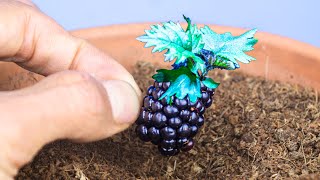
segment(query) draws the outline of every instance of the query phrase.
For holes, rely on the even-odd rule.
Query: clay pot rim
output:
[[[85,39],[93,39],[101,37],[114,37],[128,35],[136,35],[138,36],[142,34],[147,27],[148,30],[151,25],[160,23],[152,23],[147,23],[122,24],[102,26],[81,29],[70,31],[73,35],[81,37]],[[310,44],[306,43],[296,40],[283,36],[261,31],[258,30],[256,36],[259,41],[262,41],[273,46],[281,48],[285,47],[287,51],[294,52],[302,54],[306,57],[312,58],[313,59],[317,59],[320,63],[320,48],[317,47]],[[227,32],[231,32],[235,35],[240,34],[249,29],[228,26],[224,26],[207,24],[208,26],[213,27],[216,32],[220,33]],[[186,23],[181,23],[182,27],[186,27]],[[202,24],[197,25],[200,27],[205,26]],[[130,29],[130,31],[127,30]]]

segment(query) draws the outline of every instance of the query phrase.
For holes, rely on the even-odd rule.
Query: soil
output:
[[[221,83],[216,92],[214,104],[205,112],[205,125],[195,139],[196,143],[194,149],[187,153],[181,153],[174,157],[164,157],[159,154],[156,147],[150,143],[143,143],[135,135],[134,126],[124,132],[102,141],[86,144],[78,144],[63,140],[52,143],[44,147],[31,163],[27,165],[19,172],[17,179],[154,179],[287,179],[320,179],[320,102],[316,91],[295,85],[271,81],[261,78],[253,77],[238,72],[216,71],[209,74],[213,79]],[[149,63],[141,62],[136,65],[134,76],[144,93],[147,87],[154,82],[150,76],[155,73],[156,66]]]

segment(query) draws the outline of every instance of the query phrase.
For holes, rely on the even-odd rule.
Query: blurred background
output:
[[[320,4],[320,0],[267,0],[243,0],[239,1],[231,0],[222,0],[218,1],[212,0],[163,0],[159,1],[153,0],[143,0],[129,1],[119,0],[115,1],[91,0],[56,0],[52,1],[46,0],[33,0],[40,8],[43,11],[54,19],[65,28],[69,30],[99,26],[118,24],[150,22],[161,22],[170,20],[183,22],[182,13],[190,17],[194,23],[199,23],[221,25],[246,28],[258,28],[258,30],[275,34],[291,38],[320,47],[320,15],[319,10]]]

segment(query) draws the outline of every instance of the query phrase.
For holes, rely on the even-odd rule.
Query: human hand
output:
[[[0,180],[12,179],[21,167],[30,161],[44,144],[59,139],[69,139],[80,142],[94,141],[108,137],[125,129],[134,121],[138,114],[141,93],[133,78],[120,64],[85,41],[72,36],[51,19],[42,13],[29,0],[0,0],[0,60],[14,62],[26,69],[47,76],[34,86],[14,91],[0,92],[0,142],[1,146],[0,157]]]

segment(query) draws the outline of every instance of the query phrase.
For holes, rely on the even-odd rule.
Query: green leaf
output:
[[[229,65],[228,61],[221,58],[217,58],[213,64],[212,64],[215,68],[228,69],[229,69]]]
[[[183,15],[184,18],[188,24],[186,31],[186,33],[188,37],[188,47],[192,48],[188,50],[192,51],[194,53],[198,53],[203,49],[204,45],[202,42],[202,34],[200,30],[198,29],[196,24],[192,25],[191,22],[190,18],[187,17]]]
[[[204,75],[206,72],[206,68],[205,63],[202,59],[194,54],[201,52],[200,51],[204,46],[202,39],[202,32],[198,29],[196,25],[192,25],[190,19],[184,16],[184,17],[188,24],[186,31],[185,32],[179,23],[167,22],[160,25],[153,25],[150,30],[145,30],[146,34],[139,37],[137,39],[142,42],[146,42],[145,47],[150,47],[154,46],[152,52],[161,52],[167,50],[165,54],[165,61],[171,61],[176,59],[175,64],[181,64],[186,62],[190,58],[194,60],[194,67],[192,67],[192,70],[196,75],[199,69]]]
[[[237,60],[244,63],[248,63],[253,60],[255,60],[255,58],[245,54],[245,52],[253,50],[253,45],[257,44],[257,39],[254,38],[254,34],[255,34],[257,30],[255,29],[250,30],[239,36],[233,36],[228,32],[223,34],[219,34],[213,31],[207,26],[204,27],[199,30],[202,32],[202,37],[204,44],[204,49],[212,51],[218,58],[219,56],[235,63],[237,63],[236,60]]]
[[[202,75],[206,75],[207,73],[207,68],[204,62],[200,57],[196,56],[195,56],[191,59],[193,60],[192,63],[193,61],[192,65],[189,65],[189,67],[193,73],[197,75],[198,76],[199,76],[198,74],[198,70],[200,70],[202,74]]]
[[[151,30],[145,30],[146,34],[139,37],[137,39],[142,42],[146,42],[145,47],[149,47],[154,46],[154,48],[152,52],[160,52],[164,50],[168,50],[165,54],[165,61],[171,61],[175,59],[176,57],[176,62],[174,63],[180,63],[185,61],[188,57],[193,56],[193,55],[192,51],[187,50],[191,48],[189,44],[188,43],[188,37],[183,29],[180,25],[179,23],[175,23],[170,21],[170,22],[163,23],[163,25],[155,25],[151,26]]]
[[[181,67],[178,69],[171,70],[163,69],[157,70],[157,75],[156,73],[153,77],[156,81],[161,82],[171,82],[170,86],[166,91],[160,98],[161,99],[167,97],[167,100],[170,101],[172,96],[176,96],[177,98],[182,99],[186,97],[184,96],[188,96],[191,102],[195,102],[197,99],[201,97],[200,80],[188,67]],[[202,82],[206,87],[214,89],[218,87],[219,83],[217,83],[210,78],[205,78]]]
[[[200,82],[201,81],[197,78],[195,78],[192,80],[188,75],[184,74],[182,74],[176,78],[170,85],[170,86],[166,91],[160,98],[161,99],[167,97],[169,98],[166,99],[172,99],[169,97],[173,96],[175,96],[179,99],[183,99],[188,95],[191,102],[196,102],[197,99],[201,97]]]
[[[186,32],[190,30],[191,23],[191,19],[190,18],[185,16],[184,14],[183,17],[184,18],[188,25],[186,31]]]
[[[157,74],[153,75],[152,78],[156,80],[158,82],[172,82],[176,80],[180,75],[184,74],[188,76],[193,82],[195,77],[196,78],[192,73],[189,68],[185,67],[180,67],[179,69],[169,70],[165,69],[161,69],[157,70]]]
[[[197,98],[201,97],[200,82],[199,78],[187,67],[181,67],[178,69],[171,70],[163,69],[157,70],[157,75],[156,73],[153,77],[156,81],[161,82],[171,82],[170,86],[166,91],[160,98],[161,99],[167,97],[168,102],[171,98],[171,96],[175,96],[180,99],[182,99],[186,96],[188,95],[191,101],[195,102]]]
[[[234,70],[240,67],[238,63],[236,62],[229,61],[228,59],[218,56],[213,63],[211,63],[212,68],[217,68],[230,70]]]
[[[214,89],[218,87],[220,83],[218,83],[214,81],[210,78],[207,77],[202,81],[205,86],[209,88]]]

